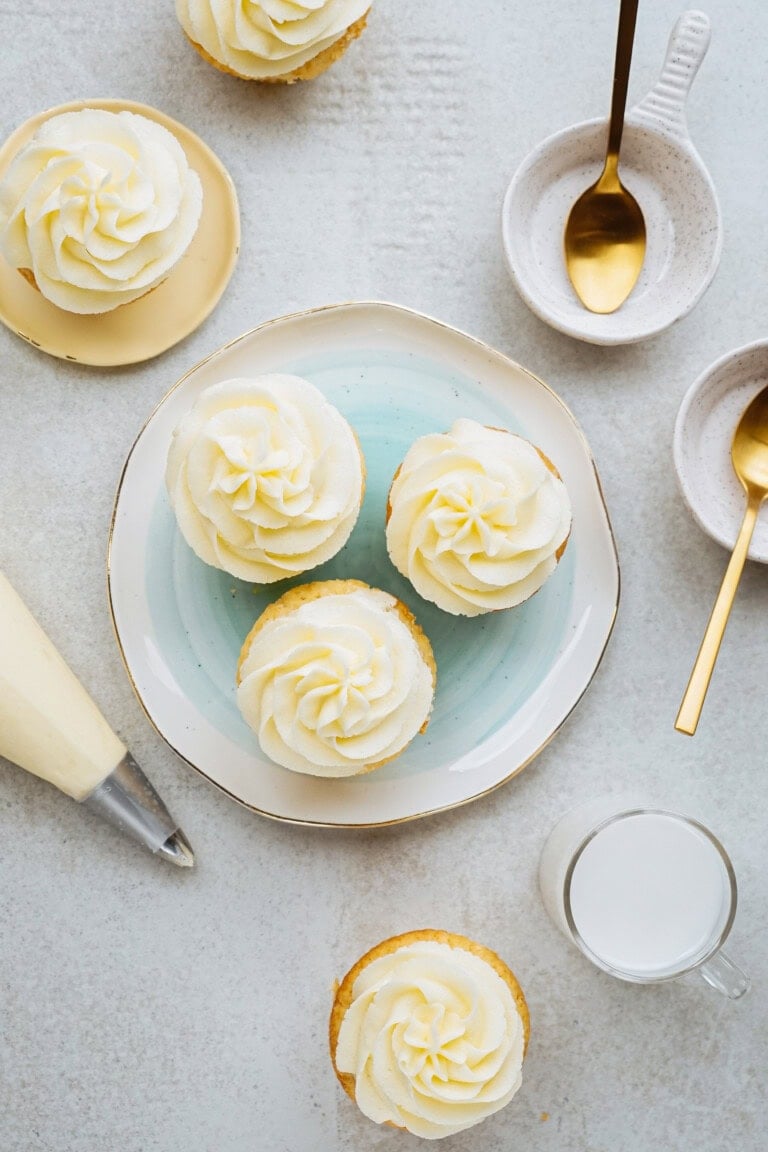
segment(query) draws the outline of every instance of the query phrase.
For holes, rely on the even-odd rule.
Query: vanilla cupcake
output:
[[[459,419],[447,433],[424,435],[411,446],[393,481],[388,499],[386,536],[389,555],[396,568],[409,579],[419,594],[450,614],[473,616],[518,605],[538,590],[554,570],[565,549],[571,526],[571,508],[568,493],[555,467],[539,449],[521,437],[504,430],[486,427],[467,419]]]
[[[182,147],[166,127],[133,112],[85,108],[50,117],[18,153],[0,182],[0,249],[5,259],[57,307],[78,314],[106,313],[139,298],[162,282],[190,245],[200,220],[203,194],[199,176],[190,169]]]
[[[439,1139],[465,1130],[503,1108],[521,1087],[523,1062],[531,1027],[525,997],[513,973],[495,952],[458,934],[426,929],[389,938],[365,954],[346,975],[336,991],[329,1024],[330,1053],[334,1069],[345,1091],[373,1122],[397,1126],[425,1139]]]
[[[265,610],[243,643],[237,673],[237,702],[244,719],[257,735],[263,751],[272,761],[296,772],[325,777],[345,777],[371,771],[399,755],[417,734],[426,730],[434,694],[436,670],[430,643],[407,608],[393,596],[356,580],[319,581],[291,589]]]
[[[346,544],[358,516],[364,492],[364,463],[356,437],[349,424],[312,383],[295,376],[273,375],[228,380],[206,388],[174,431],[166,469],[166,484],[181,533],[200,559],[241,579],[262,585],[300,574],[330,559]]]
[[[176,10],[179,21],[187,37],[203,58],[219,69],[241,78],[270,83],[291,83],[316,77],[342,56],[349,44],[363,32],[371,0],[176,0]]]

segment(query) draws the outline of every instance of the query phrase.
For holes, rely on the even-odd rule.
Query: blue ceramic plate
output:
[[[389,304],[357,303],[324,308],[272,321],[234,341],[192,369],[162,401],[138,437],[125,466],[115,506],[109,550],[109,592],[118,642],[137,695],[158,732],[183,759],[240,802],[262,814],[289,821],[330,826],[371,826],[405,820],[462,804],[491,790],[521,770],[549,740],[587,688],[610,636],[618,602],[619,574],[613,537],[588,444],[569,411],[546,385],[496,351],[428,317]],[[362,512],[348,544],[332,561],[298,578],[258,589],[202,563],[186,545],[176,527],[162,480],[172,431],[203,388],[222,379],[279,371],[303,376],[318,386],[356,429],[366,458],[367,486]],[[428,729],[396,760],[367,776],[340,780],[315,779],[291,773],[265,758],[235,704],[234,677],[241,643],[264,607],[295,583],[350,576],[388,590],[408,604],[432,642],[438,667],[437,699]],[[541,591],[519,608],[472,619],[451,617],[420,598],[388,561],[384,532],[386,498],[392,476],[414,438],[446,429],[460,416],[516,431],[533,441],[554,461],[568,488],[574,508],[573,531],[563,559]]]

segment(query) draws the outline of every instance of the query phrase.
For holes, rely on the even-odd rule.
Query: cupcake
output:
[[[161,283],[189,247],[200,221],[203,194],[199,176],[189,168],[183,148],[167,129],[142,115],[86,108],[50,117],[15,157],[0,183],[0,252],[53,305],[76,314],[107,313],[140,297]]]
[[[565,549],[571,526],[571,509],[568,494],[555,466],[539,449],[521,437],[504,430],[486,427],[467,419],[459,419],[447,433],[424,435],[411,446],[393,481],[388,499],[386,536],[389,555],[396,568],[407,577],[420,595],[452,615],[474,616],[520,604],[538,590],[554,570]]]
[[[200,559],[241,579],[264,585],[302,573],[332,558],[347,541],[358,516],[364,492],[364,463],[354,431],[343,417],[311,383],[292,375],[268,375],[224,381],[205,389],[174,431],[166,468],[166,484],[181,533]]]
[[[317,77],[342,55],[349,44],[363,32],[371,0],[176,0],[176,10],[179,21],[187,37],[203,58],[220,70],[241,78],[270,83],[292,83]]]
[[[525,997],[512,971],[493,951],[463,936],[427,928],[386,939],[363,956],[346,975],[336,991],[329,1024],[330,1052],[334,1070],[345,1091],[371,1120],[400,1128],[427,1139],[437,1139],[463,1131],[504,1107],[518,1091],[531,1027]]]
[[[276,763],[295,772],[324,777],[345,777],[371,771],[402,753],[415,736],[426,729],[434,695],[436,669],[430,643],[407,608],[394,597],[355,579],[313,582],[289,590],[263,612],[243,644],[237,671],[237,702],[244,719],[257,735],[263,752]]]

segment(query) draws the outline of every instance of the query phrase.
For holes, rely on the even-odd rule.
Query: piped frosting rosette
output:
[[[205,389],[174,432],[166,470],[166,482],[179,527],[185,539],[202,560],[243,580],[264,584],[302,573],[332,558],[346,543],[359,513],[364,487],[364,466],[355,434],[345,419],[310,382],[294,376],[275,374],[224,381]]]
[[[207,54],[213,62],[241,77],[258,80],[280,79],[298,72],[311,61],[333,47],[368,11],[371,0],[175,0],[179,22],[190,40]]]
[[[387,940],[364,956],[345,978],[337,993],[330,1021],[331,1054],[339,1079],[365,1115],[377,1123],[390,1123],[425,1139],[438,1139],[465,1130],[503,1108],[520,1088],[529,1023],[526,1003],[514,975],[495,953],[461,936],[434,930],[423,930]]]
[[[45,297],[63,310],[83,314],[101,314],[133,301],[158,285],[186,251],[198,227],[202,206],[202,186],[177,140],[165,127],[139,114],[86,108],[53,116],[17,154],[0,184],[0,248],[8,261],[31,279]]]
[[[237,703],[247,723],[257,734],[262,750],[276,763],[294,771],[317,776],[344,777],[368,771],[399,755],[428,721],[434,693],[435,667],[429,642],[405,606],[389,594],[354,580],[315,582],[290,590],[264,612],[243,644],[238,672]]]
[[[530,442],[510,432],[486,427],[467,419],[459,419],[447,433],[422,436],[410,448],[392,484],[388,503],[387,546],[392,562],[422,596],[450,614],[472,616],[517,605],[537,591],[553,571],[565,547],[571,526],[571,505],[566,488],[551,462]]]

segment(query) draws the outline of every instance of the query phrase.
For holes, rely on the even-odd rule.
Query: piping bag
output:
[[[4,575],[0,571],[0,755],[29,772],[45,780],[75,800],[100,814],[103,818],[156,853],[180,867],[193,867],[194,855],[188,841],[130,752],[114,733],[95,704]]]

